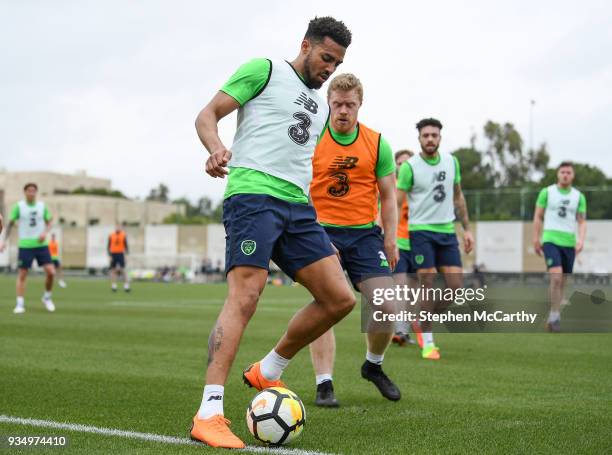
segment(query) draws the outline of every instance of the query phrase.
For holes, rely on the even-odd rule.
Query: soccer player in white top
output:
[[[245,329],[255,310],[266,284],[270,258],[292,278],[306,287],[315,299],[295,314],[281,340],[262,360],[251,365],[242,373],[246,385],[260,389],[282,385],[279,376],[297,352],[324,333],[351,311],[355,303],[355,297],[346,281],[338,259],[324,230],[316,221],[316,212],[308,203],[309,186],[312,179],[312,154],[329,116],[329,107],[317,91],[342,62],[352,35],[344,24],[330,17],[320,17],[310,22],[297,56],[293,61],[254,59],[239,68],[197,117],[196,130],[210,156],[206,165],[206,172],[213,177],[228,177],[225,195],[223,215],[226,234],[226,268],[228,284],[228,296],[209,338],[209,362],[201,405],[193,420],[191,437],[213,446],[241,449],[245,444],[231,432],[223,413],[224,386]],[[220,119],[238,109],[238,124],[231,150],[224,145],[218,135],[217,125]]]
[[[47,237],[51,228],[52,216],[44,203],[36,200],[38,188],[35,183],[27,183],[24,187],[25,199],[14,205],[10,213],[9,222],[6,232],[5,238],[8,238],[15,222],[19,223],[19,232],[18,275],[16,288],[17,292],[16,306],[13,312],[17,314],[25,313],[25,304],[24,297],[27,274],[34,260],[43,268],[46,274],[45,289],[42,300],[47,310],[51,312],[55,311],[55,307],[52,301],[51,296],[55,272],[48,246]],[[4,250],[7,242],[0,240],[0,251]]]
[[[584,195],[572,185],[574,178],[574,170],[571,162],[562,162],[557,169],[557,183],[542,189],[537,198],[534,216],[534,233],[533,240],[535,252],[540,256],[544,255],[548,271],[550,275],[549,294],[550,300],[550,312],[546,327],[550,332],[560,332],[560,309],[566,281],[566,274],[572,274],[575,256],[583,250],[586,233],[586,200]],[[575,238],[578,230],[578,239]]]
[[[421,152],[402,164],[398,178],[398,207],[401,207],[408,194],[410,213],[409,219],[410,237],[414,263],[420,283],[426,288],[432,288],[437,270],[443,274],[447,288],[456,289],[463,286],[462,265],[454,224],[456,210],[463,227],[464,248],[467,255],[473,250],[474,240],[470,228],[466,203],[462,192],[459,162],[453,155],[439,153],[442,124],[438,119],[429,118],[419,121],[416,126],[419,133],[418,137],[421,147]],[[422,351],[422,358],[437,361],[440,357],[439,349],[434,342],[430,321],[422,321],[420,325],[412,324]],[[421,302],[421,308],[431,313],[442,310],[452,302],[436,302],[424,298]]]

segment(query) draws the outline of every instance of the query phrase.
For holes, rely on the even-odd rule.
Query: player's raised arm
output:
[[[222,142],[218,134],[218,123],[221,119],[240,107],[240,104],[232,97],[221,91],[220,90],[198,115],[195,122],[196,131],[202,143],[211,155],[207,161],[206,166],[206,172],[213,177],[219,177],[223,178],[229,172],[226,168],[228,163],[231,158],[231,152]]]

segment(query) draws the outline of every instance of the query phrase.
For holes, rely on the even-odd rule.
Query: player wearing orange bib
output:
[[[56,271],[56,275],[58,279],[58,283],[61,288],[66,288],[67,286],[63,278],[63,271],[59,256],[59,244],[57,241],[55,234],[51,234],[51,238],[48,245],[50,255]]]
[[[130,292],[130,286],[127,272],[125,270],[125,256],[129,251],[126,233],[122,229],[118,223],[114,232],[110,234],[108,241],[107,250],[110,257],[111,288],[113,292],[117,291],[117,278],[122,275],[124,280],[124,292]]]
[[[354,287],[366,296],[372,296],[374,289],[393,287],[391,272],[397,263],[398,253],[396,244],[397,214],[395,187],[395,167],[391,149],[380,134],[357,121],[358,111],[362,104],[363,90],[360,80],[351,74],[343,74],[333,79],[328,90],[328,101],[331,111],[330,122],[315,150],[313,158],[313,179],[311,185],[311,199],[317,213],[318,220],[325,229]],[[400,390],[386,375],[382,369],[384,354],[393,334],[393,324],[385,324],[382,330],[374,331],[368,326],[366,359],[360,371],[363,378],[374,383],[384,397],[395,402],[401,398]],[[332,377],[335,352],[335,336],[331,329],[309,345],[316,376],[317,387],[316,404],[320,406],[335,407],[339,405],[334,395]],[[385,230],[384,239],[380,227],[375,223],[378,213],[379,191],[381,201],[382,223]],[[389,305],[384,305],[384,311],[389,310]]]
[[[414,266],[411,248],[409,232],[409,210],[407,198],[405,199],[399,208],[399,215],[397,236],[397,240],[399,251],[399,258],[397,266],[393,272],[393,276],[395,284],[401,286],[409,286],[414,288],[418,287],[418,282],[416,279],[416,269]],[[409,331],[409,323],[406,321],[400,321],[395,323],[395,334],[392,341],[400,347],[416,343],[410,338]],[[400,168],[402,164],[414,155],[414,152],[407,150],[401,150],[395,153],[395,158],[396,170]],[[398,311],[405,311],[409,310],[407,301],[399,302]],[[417,340],[420,335],[417,331]]]

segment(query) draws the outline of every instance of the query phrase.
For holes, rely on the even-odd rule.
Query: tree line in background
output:
[[[502,124],[488,121],[483,128],[485,143],[484,150],[479,150],[476,146],[476,136],[472,138],[470,147],[460,148],[452,153],[459,159],[461,167],[462,183],[471,217],[476,220],[528,220],[532,218],[536,200],[540,189],[556,182],[557,167],[549,167],[550,157],[545,142],[534,150],[526,147],[520,134],[511,123]],[[589,219],[612,219],[612,181],[598,166],[574,162],[575,177],[574,185],[584,193],[587,199],[587,211]]]
[[[470,146],[460,148],[452,152],[459,160],[461,166],[462,184],[467,200],[471,218],[475,220],[528,220],[532,218],[536,199],[540,189],[556,182],[556,167],[549,167],[550,157],[545,142],[534,149],[525,146],[523,139],[512,123],[503,124],[489,121],[483,126],[484,149],[479,149],[476,145],[476,135],[472,137]],[[608,178],[602,170],[593,165],[574,162],[575,176],[574,186],[583,191],[587,197],[588,215],[589,219],[612,219],[612,187],[612,178]],[[151,201],[170,202],[185,205],[185,215],[176,213],[167,217],[163,222],[175,224],[197,224],[218,223],[222,221],[222,200],[216,204],[207,196],[200,197],[195,203],[185,197],[171,200],[169,187],[161,182],[157,187],[152,189],[146,199]]]
[[[164,223],[169,224],[199,224],[218,223],[222,222],[222,200],[216,206],[209,197],[205,196],[201,197],[194,203],[186,197],[182,197],[177,199],[171,199],[169,187],[161,182],[157,187],[150,190],[149,194],[146,198],[147,201],[154,201],[184,205],[185,209],[184,214],[174,213],[168,216],[164,219]]]

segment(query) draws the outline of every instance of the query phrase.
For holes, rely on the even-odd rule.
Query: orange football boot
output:
[[[232,432],[229,427],[230,421],[220,414],[213,415],[212,417],[205,419],[200,419],[198,413],[194,416],[190,434],[191,439],[202,442],[212,447],[233,448],[240,449],[246,447],[243,441]]]
[[[424,343],[422,335],[422,331],[419,323],[415,321],[411,323],[411,327],[416,338],[418,344],[421,349],[424,347]]]
[[[260,361],[250,365],[243,373],[243,380],[245,384],[256,389],[260,391],[272,387],[281,387],[286,388],[286,385],[282,381],[278,380],[271,381],[266,379],[261,372],[260,365]]]

